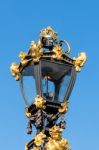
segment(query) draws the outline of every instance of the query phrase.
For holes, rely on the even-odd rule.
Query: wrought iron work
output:
[[[38,42],[32,41],[29,49],[27,53],[22,51],[19,55],[20,59],[20,63],[19,64],[13,63],[12,64],[10,69],[12,74],[20,83],[21,90],[24,100],[26,104],[26,115],[29,120],[27,127],[27,133],[30,134],[32,133],[32,126],[34,125],[37,131],[36,135],[33,138],[30,142],[26,144],[25,149],[26,150],[70,150],[70,148],[67,140],[63,138],[62,137],[62,132],[63,130],[66,126],[66,124],[64,116],[65,114],[68,110],[68,101],[75,82],[76,76],[76,72],[79,72],[84,64],[87,58],[85,53],[81,52],[78,57],[79,58],[71,58],[67,55],[69,54],[71,50],[70,46],[68,42],[64,40],[58,40],[58,34],[50,27],[46,27],[48,28],[42,29],[40,33]],[[34,83],[33,88],[34,92],[32,90],[32,94],[35,93],[35,97],[30,100],[28,98],[27,89],[26,91],[25,87],[30,86],[31,83]],[[25,85],[25,80],[30,78],[33,80],[30,83]],[[65,44],[67,48],[67,50],[63,50],[63,45]],[[60,122],[56,121],[60,118]],[[29,90],[30,92],[30,87]]]

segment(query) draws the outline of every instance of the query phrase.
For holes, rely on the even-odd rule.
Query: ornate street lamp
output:
[[[32,133],[32,126],[34,125],[37,131],[36,134],[30,142],[26,144],[25,149],[28,150],[70,150],[70,148],[67,140],[62,138],[62,132],[65,127],[65,123],[64,114],[67,112],[68,108],[68,101],[74,85],[76,77],[76,73],[80,71],[86,60],[86,54],[83,52],[79,54],[78,58],[71,58],[67,55],[69,54],[71,50],[69,45],[67,41],[63,40],[57,40],[57,38],[58,34],[50,27],[46,27],[48,28],[41,30],[38,42],[37,43],[33,41],[32,41],[29,49],[27,53],[23,52],[20,53],[19,56],[21,60],[19,64],[13,63],[11,66],[11,71],[16,80],[19,80],[20,85],[22,94],[23,97],[26,105],[26,116],[28,117],[29,121],[27,127],[27,133],[30,134]],[[63,45],[67,47],[67,50],[63,51]]]

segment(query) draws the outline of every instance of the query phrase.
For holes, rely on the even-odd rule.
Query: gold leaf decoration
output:
[[[40,38],[43,37],[49,37],[55,40],[56,39],[58,35],[57,32],[56,32],[49,26],[46,28],[41,30],[40,33]]]
[[[62,51],[63,51],[61,46],[56,46],[56,48],[55,46],[53,50],[52,50],[54,53],[52,56],[53,59],[62,60],[63,59],[62,56]]]
[[[64,113],[68,111],[68,102],[61,103],[61,107],[60,105],[58,112],[59,110],[59,113]]]
[[[34,138],[33,137],[35,145],[37,146],[41,146],[43,144],[46,137],[47,136],[43,133],[42,132],[38,133]]]
[[[60,149],[58,150],[67,150],[68,148],[68,141],[65,139],[63,139],[59,141],[59,145]]]
[[[57,141],[49,137],[48,141],[45,146],[45,150],[70,150],[69,147],[68,141],[66,139],[62,139],[59,141]]]
[[[73,57],[75,58],[73,58],[75,67],[75,69],[77,72],[81,71],[81,67],[83,67],[87,59],[86,53],[82,52],[78,54],[78,58]]]
[[[49,128],[49,133],[52,139],[56,140],[60,140],[62,135],[61,136],[63,129],[56,125],[54,125],[50,130]]]
[[[59,150],[59,145],[54,139],[50,138],[49,137],[49,141],[48,141],[45,146],[45,150]]]
[[[32,41],[29,49],[29,53],[30,53],[33,59],[33,62],[39,62],[40,59],[42,54],[42,46],[40,42],[36,43],[35,41]]]
[[[22,66],[24,67],[25,66],[29,63],[28,62],[32,61],[32,58],[27,59],[26,55],[27,57],[27,53],[23,52],[20,52],[19,57],[21,61],[20,61]]]
[[[28,107],[26,107],[25,111],[26,115],[28,118],[31,117],[31,113],[28,111]]]
[[[19,64],[13,63],[12,64],[10,68],[10,70],[12,74],[12,76],[14,76],[16,80],[19,80],[20,79],[20,75]]]
[[[45,105],[46,101],[47,100],[45,100],[39,95],[37,95],[35,99],[34,105],[35,103],[36,107],[36,108],[45,109],[47,107]]]

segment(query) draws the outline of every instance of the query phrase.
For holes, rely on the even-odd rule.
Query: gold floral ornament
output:
[[[50,138],[49,137],[49,141],[48,141],[45,146],[45,150],[59,150],[59,146],[58,141],[57,143],[54,139]]]
[[[29,53],[28,51],[29,54],[25,53],[26,52],[22,52],[19,54],[19,58],[20,56],[22,66],[26,66],[28,63],[29,62],[33,61],[34,62],[39,62],[40,59],[42,54],[42,46],[40,42],[40,40],[37,44],[35,41],[32,41],[29,49]],[[29,56],[30,54],[30,57],[27,58],[27,56]]]
[[[47,28],[41,30],[40,34],[40,38],[44,37],[48,38],[49,37],[55,40],[56,38],[57,40],[58,33],[57,35],[57,31],[56,33],[49,25]]]
[[[59,113],[64,113],[68,111],[68,102],[61,103],[61,107],[60,105],[58,112],[59,110]]]
[[[19,64],[13,63],[12,64],[10,68],[10,70],[12,74],[12,76],[14,76],[16,80],[19,80],[20,79],[20,75]]]
[[[77,72],[81,71],[81,67],[83,67],[87,59],[86,53],[82,52],[78,54],[78,58],[73,57],[75,58],[73,58],[75,67],[75,69]]]
[[[52,50],[54,53],[52,56],[53,59],[62,60],[63,59],[62,56],[62,51],[63,53],[62,47],[58,45],[59,46],[54,47],[54,49]]]
[[[22,52],[20,52],[19,57],[21,61],[20,60],[22,67],[23,65],[23,67],[27,65],[29,61],[30,62],[32,59],[33,58],[28,59],[26,58],[27,54],[28,53]]]
[[[69,145],[67,140],[65,139],[63,139],[59,141],[59,150],[69,150]]]
[[[45,100],[39,95],[37,95],[35,99],[34,103],[36,106],[36,108],[43,109],[47,108],[46,107],[45,105],[46,101],[47,100]]]
[[[36,146],[41,146],[44,142],[46,138],[46,135],[43,133],[41,132],[37,134],[33,139]]]
[[[49,133],[52,139],[59,141],[60,140],[62,135],[61,136],[63,129],[56,125],[54,125],[50,130],[49,128]]]
[[[68,141],[66,139],[62,139],[59,141],[57,141],[51,138],[49,138],[49,139],[45,146],[45,150],[70,150],[69,147]]]
[[[43,54],[42,47],[42,45],[40,41],[37,43],[34,41],[32,41],[29,49],[29,52],[33,59],[33,62],[39,62],[40,59],[42,54]]]

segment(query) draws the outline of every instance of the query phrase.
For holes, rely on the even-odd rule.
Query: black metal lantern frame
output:
[[[41,30],[39,39],[38,43],[32,41],[31,45],[29,49],[28,53],[21,52],[19,56],[21,60],[19,64],[13,63],[11,67],[11,71],[16,80],[19,80],[22,94],[26,105],[26,116],[28,117],[29,121],[27,127],[27,133],[30,134],[32,133],[32,125],[36,126],[37,131],[36,136],[27,144],[26,145],[25,149],[28,150],[70,150],[69,146],[68,141],[62,138],[62,131],[65,127],[65,123],[64,114],[67,112],[68,108],[68,101],[74,85],[76,77],[76,73],[80,71],[86,60],[86,54],[83,52],[78,55],[78,58],[71,58],[67,55],[70,53],[70,47],[67,41],[63,40],[57,40],[57,38],[58,34],[50,27],[46,27],[48,28]],[[64,43],[68,47],[67,51],[64,51],[62,47]],[[60,122],[56,122],[60,118],[61,118]],[[32,85],[31,88],[30,90],[30,85]]]

